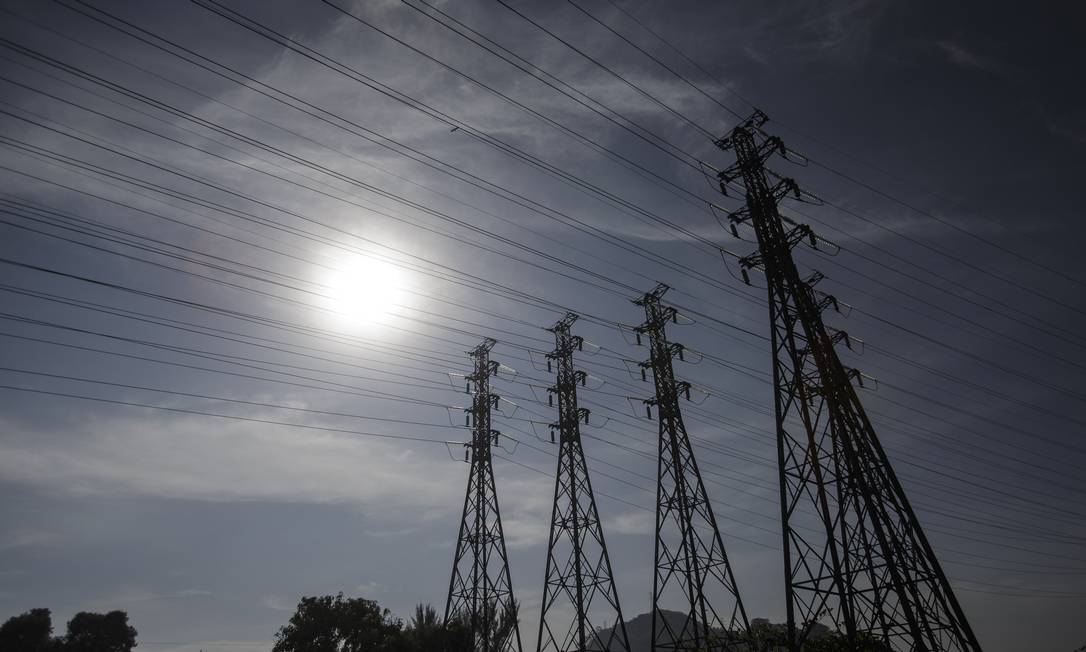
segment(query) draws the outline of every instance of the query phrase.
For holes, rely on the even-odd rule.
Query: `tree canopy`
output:
[[[130,652],[136,645],[137,630],[128,624],[128,615],[122,611],[112,611],[105,614],[82,612],[78,613],[67,623],[67,634],[64,639],[64,652]]]
[[[0,628],[0,650],[15,652],[43,652],[53,649],[54,641],[52,633],[51,613],[49,609],[38,608],[13,617],[6,621]]]
[[[375,601],[358,598],[345,598],[342,593],[335,596],[303,597],[299,603],[296,611],[287,624],[279,629],[272,652],[408,652],[402,621],[392,618],[389,611],[381,609]]]
[[[106,614],[83,612],[77,614],[68,622],[66,636],[54,638],[50,609],[38,608],[8,619],[0,628],[0,649],[4,652],[130,652],[136,645],[137,630],[128,624],[128,615],[122,611],[112,611]]]
[[[410,622],[405,624],[380,607],[377,602],[360,598],[347,598],[341,593],[334,596],[303,597],[291,619],[277,633],[272,652],[472,652],[474,648],[469,627],[457,621],[445,624],[431,605],[418,605]],[[508,627],[498,626],[500,631]]]

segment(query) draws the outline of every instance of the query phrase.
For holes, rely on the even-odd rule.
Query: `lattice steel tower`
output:
[[[679,395],[689,396],[691,384],[674,378],[672,358],[682,357],[683,345],[668,342],[665,331],[667,322],[678,320],[675,308],[661,304],[660,299],[669,287],[662,284],[634,302],[645,309],[646,321],[634,329],[640,342],[643,335],[649,338],[650,359],[641,364],[643,378],[651,370],[657,394],[644,402],[649,412],[656,407],[659,425],[655,555],[653,599],[652,650],[743,651],[751,650],[749,624],[680,411]],[[666,617],[664,601],[682,607],[683,621],[674,622]]]
[[[583,347],[583,338],[570,334],[570,327],[578,316],[571,313],[548,330],[555,334],[556,348],[547,355],[548,368],[556,364],[556,384],[548,389],[550,397],[557,397],[559,418],[550,428],[559,432],[559,451],[537,652],[566,652],[592,650],[616,652],[629,652],[630,648],[602,528],[597,509],[581,442],[580,424],[589,420],[589,411],[577,404],[577,384],[585,385],[587,375],[584,371],[573,369],[573,353]]]
[[[760,130],[768,118],[758,111],[716,144],[735,153],[737,162],[719,174],[722,193],[735,180],[745,186],[745,208],[730,215],[732,229],[747,223],[756,233],[759,251],[740,260],[745,278],[752,267],[764,270],[768,288],[787,603],[789,646],[795,652],[804,647],[814,624],[820,620],[847,636],[850,649],[929,651],[980,651],[980,647],[925,536],[851,383],[856,374],[841,363],[834,344],[847,336],[824,326],[822,312],[837,300],[813,288],[821,274],[802,280],[792,256],[792,249],[803,241],[817,248],[820,241],[807,226],[781,217],[777,204],[788,196],[805,198],[795,182],[766,170],[765,163],[772,155],[790,156],[781,140]]]
[[[514,599],[492,465],[491,448],[500,434],[491,427],[491,411],[500,397],[490,392],[490,378],[498,372],[499,364],[490,360],[490,351],[497,342],[488,338],[470,353],[474,362],[474,372],[466,377],[469,391],[473,397],[469,420],[474,432],[469,447],[470,470],[445,614],[445,624],[457,619],[470,628],[476,652],[522,652],[516,605]]]

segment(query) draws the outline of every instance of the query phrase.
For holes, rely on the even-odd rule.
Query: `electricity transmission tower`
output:
[[[847,637],[850,649],[918,651],[980,651],[979,645],[924,534],[851,383],[856,373],[842,365],[834,345],[848,336],[824,326],[822,312],[837,301],[812,287],[823,277],[800,278],[791,250],[804,241],[817,248],[820,241],[807,226],[781,217],[777,204],[790,195],[800,200],[806,196],[793,181],[769,171],[764,164],[776,153],[788,159],[790,153],[779,138],[766,135],[761,128],[768,118],[757,112],[716,143],[722,149],[735,151],[736,163],[719,173],[721,192],[736,180],[745,187],[745,208],[729,215],[732,230],[746,223],[757,233],[758,251],[739,260],[745,280],[751,268],[765,273],[768,290],[787,605],[789,648],[794,652],[803,648],[814,625],[821,619]]]
[[[499,364],[490,360],[490,351],[497,342],[488,338],[470,353],[474,363],[473,373],[467,376],[468,389],[473,398],[469,421],[473,428],[469,452],[470,470],[445,614],[445,625],[455,620],[470,628],[475,650],[479,652],[522,652],[516,605],[514,599],[492,465],[491,448],[500,434],[491,427],[491,410],[500,398],[490,392],[490,378],[497,373]]]
[[[557,473],[548,548],[537,652],[561,652],[595,650],[614,652],[629,652],[630,648],[602,528],[597,509],[581,442],[580,423],[589,419],[589,411],[577,404],[577,385],[586,383],[586,373],[573,367],[573,352],[582,349],[584,339],[569,332],[577,316],[571,313],[548,330],[555,334],[556,348],[547,355],[548,367],[556,363],[556,384],[548,390],[551,397],[557,396],[559,419],[550,427],[560,433]],[[614,621],[613,627],[605,626],[609,619]]]
[[[689,399],[691,384],[674,378],[672,358],[682,357],[683,345],[668,342],[665,331],[668,321],[678,321],[676,308],[660,304],[660,298],[669,288],[662,284],[634,302],[645,309],[646,320],[635,329],[639,344],[643,335],[649,338],[650,360],[641,363],[643,379],[651,369],[656,392],[654,397],[645,401],[649,414],[656,407],[659,424],[658,471],[656,514],[655,565],[653,587],[652,650],[746,651],[751,649],[749,624],[680,411],[679,398],[682,393]],[[684,605],[681,622],[668,618],[664,611],[663,601]]]

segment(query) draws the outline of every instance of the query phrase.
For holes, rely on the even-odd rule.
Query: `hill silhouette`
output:
[[[644,613],[626,621],[626,629],[629,639],[631,652],[649,652],[651,648],[652,636],[652,613]],[[680,631],[686,619],[686,614],[674,611],[662,610],[664,618],[674,631]]]
[[[644,613],[626,621],[626,629],[629,639],[631,652],[650,652],[652,639],[652,613]],[[776,632],[783,638],[785,625],[772,623],[766,619],[756,618],[751,621],[751,627],[763,633]],[[680,630],[687,616],[680,612],[662,610],[663,617],[670,625],[673,631]],[[820,624],[815,624],[810,638],[817,639],[828,636],[832,633],[830,629]],[[606,635],[600,638],[606,639]]]

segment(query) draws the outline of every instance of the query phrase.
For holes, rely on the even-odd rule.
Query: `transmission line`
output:
[[[807,641],[814,623],[824,617],[857,648],[873,638],[897,650],[981,650],[979,645],[875,435],[820,316],[830,302],[799,275],[790,251],[801,241],[815,238],[803,224],[786,231],[776,205],[795,186],[787,181],[772,184],[764,166],[767,158],[785,150],[778,139],[760,136],[766,117],[758,112],[719,141],[721,148],[735,150],[737,163],[720,173],[722,190],[726,181],[741,178],[746,189],[747,210],[734,218],[750,224],[758,237],[759,251],[744,259],[744,266],[764,269],[768,281],[781,498],[789,648],[798,651]],[[815,539],[798,532],[791,521],[797,505],[812,500],[825,533]],[[800,420],[802,429],[795,433],[787,422]]]
[[[446,626],[459,621],[468,627],[473,648],[482,652],[518,652],[522,650],[519,628],[518,605],[514,598],[491,458],[491,447],[497,443],[500,433],[491,427],[491,411],[500,397],[490,392],[490,379],[498,373],[499,363],[490,360],[490,352],[496,342],[490,338],[470,352],[475,370],[466,378],[472,398],[470,417],[473,434],[471,443],[464,446],[470,469],[445,613]]]

